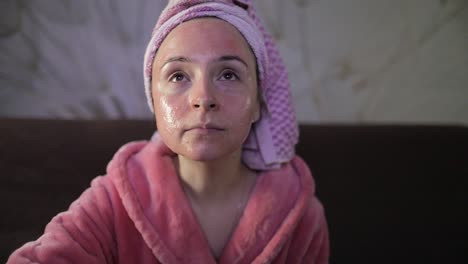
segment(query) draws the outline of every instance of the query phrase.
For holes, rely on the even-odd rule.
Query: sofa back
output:
[[[324,205],[329,226],[331,247],[331,263],[468,263],[468,128],[460,126],[382,125],[300,125],[301,138],[296,151],[309,165],[316,182],[317,195]],[[2,216],[0,220],[0,263],[5,262],[10,253],[25,242],[38,238],[46,225],[54,215],[67,209],[70,203],[80,195],[94,177],[104,174],[107,163],[119,147],[129,141],[150,138],[155,128],[153,121],[82,121],[2,119],[0,125],[0,195]]]

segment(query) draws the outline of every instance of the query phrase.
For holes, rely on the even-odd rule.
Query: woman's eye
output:
[[[185,78],[185,76],[181,73],[176,73],[172,75],[170,79],[171,82],[179,82],[184,80]]]
[[[229,80],[229,81],[233,80],[237,80],[238,78],[236,74],[234,72],[230,71],[225,71],[227,72],[223,72],[221,78],[223,80]]]

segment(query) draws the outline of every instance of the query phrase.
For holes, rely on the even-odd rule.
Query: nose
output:
[[[211,111],[219,109],[219,103],[216,97],[215,93],[214,88],[210,82],[205,80],[201,80],[195,83],[191,88],[190,98],[190,102],[192,109],[197,110]]]

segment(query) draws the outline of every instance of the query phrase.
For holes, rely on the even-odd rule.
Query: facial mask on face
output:
[[[265,170],[277,168],[283,163],[291,160],[295,154],[294,148],[299,136],[297,123],[285,65],[271,36],[260,21],[250,1],[221,1],[179,0],[181,1],[171,1],[166,9],[162,13],[154,29],[153,34],[146,51],[144,62],[144,76],[146,92],[150,109],[152,110],[151,80],[152,64],[156,51],[169,32],[182,22],[199,17],[216,17],[226,21],[238,29],[245,38],[255,55],[258,67],[259,89],[265,103],[261,110],[260,118],[255,124],[243,146],[242,160],[249,168],[257,170]],[[235,3],[242,2],[241,6]]]

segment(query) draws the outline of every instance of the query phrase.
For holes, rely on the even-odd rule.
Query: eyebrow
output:
[[[248,68],[248,66],[246,62],[238,56],[234,55],[224,55],[215,60],[216,61],[233,61],[231,60],[237,61],[241,63],[246,67]],[[171,57],[167,60],[164,63],[161,67],[162,68],[167,64],[173,62],[193,62],[189,58],[181,56],[174,56],[176,57]]]
[[[164,63],[161,67],[161,70],[166,64],[177,61],[182,62],[189,62],[191,61],[187,58],[182,56],[174,56],[176,57],[171,57],[167,60]]]
[[[248,67],[247,63],[238,56],[234,55],[224,55],[226,56],[222,56],[216,61],[229,61],[233,60],[238,61],[243,64],[247,69]]]

